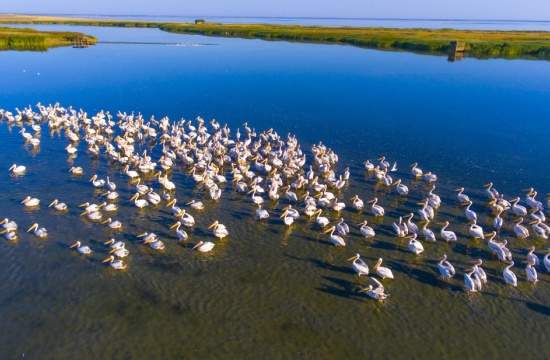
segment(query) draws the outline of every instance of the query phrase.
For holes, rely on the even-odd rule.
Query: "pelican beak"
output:
[[[86,203],[82,203],[84,204],[80,204],[79,207],[85,207],[89,205]]]
[[[112,254],[116,252],[118,250],[116,249],[111,249],[109,252],[109,254]]]
[[[193,246],[192,250],[194,250],[199,247],[203,244],[203,241],[199,241],[195,246]]]
[[[356,259],[357,257],[358,256],[354,256],[352,257],[347,259],[346,261],[352,261]]]
[[[80,216],[81,216],[85,215],[89,212],[86,210],[82,212],[81,211]]]
[[[114,239],[111,239],[106,241],[105,240],[104,245],[109,245],[114,243]]]
[[[107,257],[109,258],[105,258],[103,261],[102,259],[102,263],[106,263],[111,262],[111,257]]]
[[[32,231],[35,227],[35,224],[32,225],[32,226],[27,229],[27,233],[28,232]]]
[[[139,238],[141,238],[147,236],[147,233],[143,233],[136,236]]]
[[[215,221],[214,223],[213,223],[207,227],[209,228],[207,229],[212,229],[213,228],[217,225]]]
[[[73,243],[71,246],[70,244],[70,248],[74,248],[78,247],[79,243],[78,245],[78,242]]]
[[[170,230],[172,230],[178,227],[179,225],[177,222],[176,223],[170,226]]]
[[[332,227],[329,228],[325,229],[327,230],[323,230],[323,234],[324,232],[325,234],[331,232],[332,231]]]

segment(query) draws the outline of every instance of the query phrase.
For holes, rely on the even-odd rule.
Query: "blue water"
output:
[[[376,222],[371,216],[347,210],[327,215],[334,223],[342,215],[353,228],[346,249],[332,247],[310,220],[302,219],[289,230],[277,219],[261,224],[252,218],[253,204],[227,186],[219,203],[207,200],[204,212],[192,212],[198,222],[189,243],[179,244],[167,226],[174,220],[166,208],[137,211],[128,199],[135,189],[103,156],[93,160],[86,152],[83,140],[77,160],[66,159],[64,136],[43,128],[40,149],[34,152],[24,145],[17,129],[0,123],[0,215],[15,219],[23,229],[33,220],[48,228],[49,238],[42,241],[24,233],[16,244],[0,240],[0,321],[5,325],[0,334],[0,358],[107,359],[238,358],[265,359],[440,358],[543,358],[547,350],[550,289],[550,275],[540,270],[538,285],[527,284],[524,273],[525,248],[535,243],[538,256],[546,254],[547,240],[513,240],[507,215],[505,236],[517,262],[513,269],[519,278],[518,288],[507,287],[502,280],[502,264],[488,253],[486,242],[469,239],[462,209],[458,207],[452,189],[461,184],[475,200],[481,226],[491,220],[477,196],[482,184],[491,181],[509,199],[531,185],[539,190],[539,199],[550,190],[550,126],[550,61],[466,59],[450,63],[446,57],[368,50],[349,46],[289,43],[170,34],[154,29],[36,26],[36,28],[81,31],[97,36],[101,43],[86,49],[58,48],[43,52],[0,52],[0,109],[58,102],[86,110],[90,116],[100,109],[143,112],[146,116],[194,119],[198,115],[237,127],[246,121],[259,130],[273,128],[280,133],[295,132],[304,149],[320,141],[332,147],[340,157],[340,168],[352,166],[351,184],[340,197],[347,202],[355,192],[365,200],[379,195],[388,214]],[[408,165],[414,161],[439,175],[437,190],[444,202],[436,220],[450,219],[460,241],[425,243],[426,252],[418,257],[406,251],[406,242],[394,237],[390,225],[396,218],[418,208],[416,201],[426,194],[425,186],[409,177]],[[113,236],[126,240],[131,252],[128,271],[115,274],[100,262],[107,252],[102,242],[113,235],[103,227],[82,219],[75,204],[100,200],[87,180],[93,173],[111,177],[121,195],[117,216],[124,224],[124,232]],[[345,260],[359,251],[371,267],[379,256],[393,269],[397,279],[383,283],[391,296],[383,305],[356,293],[360,283]],[[377,189],[362,168],[362,161],[384,154],[400,166],[395,176],[402,177],[413,193],[406,200],[385,189]],[[483,259],[490,282],[480,295],[462,292],[462,274],[478,256]],[[218,242],[212,255],[201,257],[189,248],[200,239],[212,239],[205,229],[216,218],[228,226],[230,239]],[[179,203],[201,195],[180,166],[173,171]],[[166,252],[154,253],[135,238],[141,231],[154,231],[166,242]],[[456,266],[458,276],[447,283],[438,279],[435,264],[444,252]],[[354,225],[366,218],[377,230],[376,240],[364,241]],[[85,260],[67,247],[78,238],[91,246],[96,254]],[[58,196],[72,207],[66,215],[59,215],[44,206]],[[42,198],[41,210],[25,211],[19,202],[27,194]],[[6,169],[14,162],[28,165],[28,174],[21,178],[9,177]],[[73,162],[87,172],[82,178],[70,177],[66,170]],[[285,203],[268,205],[275,215]],[[438,233],[437,221],[430,225]]]

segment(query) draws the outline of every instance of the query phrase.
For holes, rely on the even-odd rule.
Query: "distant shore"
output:
[[[22,15],[0,15],[0,23],[9,24],[48,24],[126,27],[150,27],[169,32],[210,36],[271,40],[280,40],[313,43],[327,43],[344,44],[375,49],[408,51],[427,54],[448,55],[451,49],[451,42],[456,41],[463,45],[466,56],[481,58],[537,59],[550,60],[550,32],[538,31],[495,31],[473,30],[431,29],[373,28],[359,27],[331,27],[261,24],[256,24],[186,23],[82,18]]]

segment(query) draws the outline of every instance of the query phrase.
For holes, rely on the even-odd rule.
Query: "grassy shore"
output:
[[[154,27],[168,32],[257,39],[294,41],[314,43],[336,43],[376,49],[413,51],[421,53],[438,54],[448,54],[451,41],[465,41],[466,55],[481,58],[525,58],[550,60],[550,32],[526,31],[489,31],[440,29],[436,30],[422,29],[370,28],[340,27],[295,26],[262,24],[230,24],[208,23],[202,24],[117,20],[106,20],[60,17],[30,16],[0,16],[0,23],[57,24],[127,27]]]
[[[96,43],[96,38],[77,32],[59,32],[39,31],[31,29],[19,28],[12,28],[0,27],[0,50],[21,50],[44,51],[52,47],[67,46],[79,42],[85,41],[90,44]]]

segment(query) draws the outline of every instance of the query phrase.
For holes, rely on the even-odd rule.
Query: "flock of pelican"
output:
[[[284,138],[272,129],[260,133],[246,124],[235,132],[213,120],[208,123],[199,117],[195,122],[184,120],[173,122],[166,118],[145,120],[142,115],[119,113],[115,116],[103,111],[91,117],[85,112],[56,105],[45,106],[37,104],[38,112],[29,107],[14,113],[0,109],[0,120],[21,127],[20,135],[33,148],[40,146],[41,131],[44,124],[53,132],[63,132],[68,143],[64,150],[73,161],[85,146],[89,156],[106,159],[126,177],[134,192],[127,202],[139,209],[163,207],[170,210],[173,220],[170,230],[180,242],[188,242],[196,226],[193,214],[206,209],[202,199],[190,199],[182,206],[178,206],[177,186],[171,179],[173,172],[183,169],[201,191],[205,199],[220,200],[224,189],[230,188],[255,207],[254,216],[258,221],[278,221],[289,227],[300,219],[313,222],[316,229],[334,246],[346,247],[351,229],[341,214],[344,209],[376,219],[386,217],[386,211],[377,197],[365,201],[355,194],[347,203],[342,194],[350,181],[349,167],[338,172],[338,154],[321,143],[313,145],[307,158],[296,137],[289,134]],[[459,208],[468,223],[468,237],[483,242],[494,257],[505,264],[502,277],[506,284],[517,287],[518,277],[513,270],[514,260],[503,233],[507,231],[518,239],[548,240],[550,228],[546,223],[545,205],[538,200],[536,189],[528,189],[523,197],[506,198],[489,182],[482,190],[486,201],[478,204],[493,221],[484,228],[478,222],[478,215],[472,208],[473,202],[464,188],[457,188],[454,206]],[[397,164],[388,162],[384,156],[363,162],[365,170],[378,186],[403,198],[408,198],[410,190],[405,181],[424,183],[416,211],[395,221],[391,228],[396,239],[406,241],[406,251],[416,255],[422,254],[430,243],[441,241],[451,243],[459,241],[459,235],[450,229],[450,221],[438,221],[437,213],[442,204],[440,196],[436,193],[437,175],[412,164],[407,175],[397,180]],[[120,198],[116,182],[93,174],[89,181],[99,199],[80,204],[80,216],[114,231],[122,231],[125,225],[115,218]],[[383,283],[394,278],[392,270],[384,266],[382,257],[370,269],[363,257],[357,254],[349,259],[356,275],[368,277],[369,285],[360,290],[368,296],[381,301],[387,298]],[[537,269],[550,272],[550,250],[540,259],[534,245],[525,250],[525,280],[535,284],[538,279]],[[471,266],[463,270],[464,289],[468,292],[479,292],[488,282],[482,259],[472,259]],[[130,253],[124,242],[111,238],[104,242],[104,251],[109,255],[102,261],[117,270],[127,269],[125,259]],[[195,242],[192,248],[203,253],[211,252],[219,241],[230,235],[228,228],[217,220],[208,227],[212,237]],[[156,233],[144,232],[135,236],[142,244],[156,251],[163,251],[166,245]],[[442,280],[447,281],[456,276],[456,270],[445,254],[437,263],[437,270]],[[9,241],[18,239],[18,224],[9,218],[0,222],[2,235]],[[363,239],[374,240],[378,232],[366,219],[355,226]],[[60,214],[66,214],[71,206],[54,197],[48,206]],[[75,241],[70,248],[84,256],[92,255],[95,250],[80,241]],[[48,238],[48,230],[35,222],[26,231],[41,239]],[[29,209],[39,209],[41,200],[30,195],[21,200],[21,205]],[[14,176],[25,176],[27,167],[14,163],[8,170]],[[73,166],[67,171],[73,176],[85,176],[83,167]],[[147,145],[145,150],[138,151],[143,143]]]

